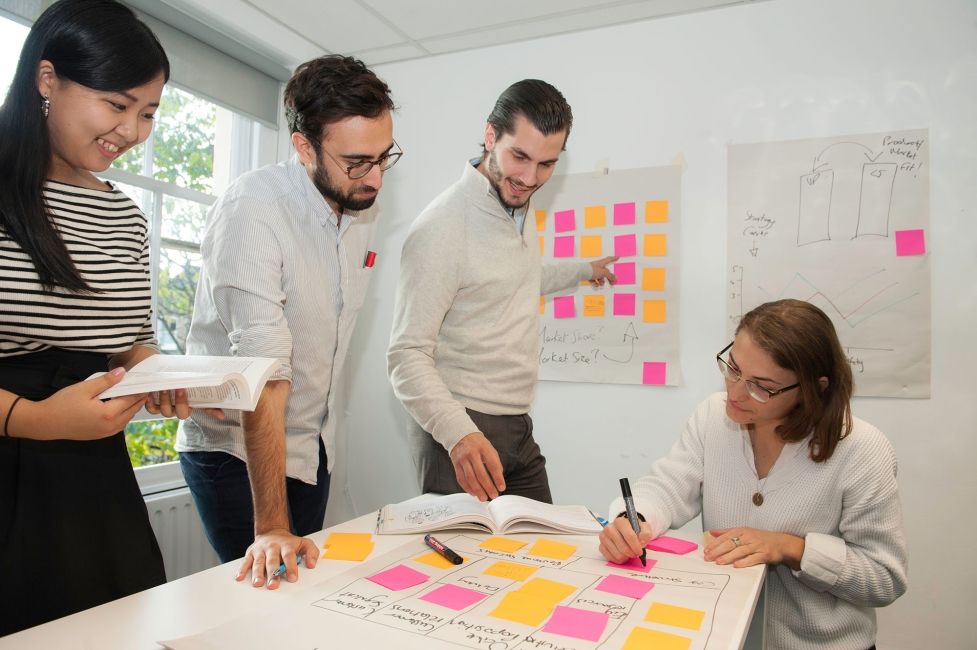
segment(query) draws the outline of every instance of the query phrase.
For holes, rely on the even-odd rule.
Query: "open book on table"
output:
[[[448,495],[430,495],[382,508],[378,517],[377,534],[410,534],[456,528],[486,531],[494,534],[517,533],[598,534],[602,528],[587,508],[581,505],[553,505],[514,495],[505,495],[488,502],[482,502],[465,492]]]
[[[120,382],[99,395],[103,399],[142,393],[152,393],[183,388],[187,390],[187,396],[190,406],[198,408],[216,408],[254,411],[263,388],[269,377],[281,365],[277,359],[252,357],[188,356],[156,354],[142,361],[129,370]],[[97,373],[88,378],[96,377],[105,373]]]

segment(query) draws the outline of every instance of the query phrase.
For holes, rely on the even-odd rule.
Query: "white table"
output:
[[[322,584],[351,569],[351,563],[320,560],[314,570],[300,568],[300,579],[295,583],[282,582],[278,590],[256,589],[246,582],[233,581],[240,562],[234,561],[125,598],[0,639],[0,650],[13,648],[35,650],[160,650],[157,641],[192,635],[241,617],[260,615],[285,603],[306,604],[316,599],[322,591]],[[750,579],[735,617],[735,647],[743,646],[763,583],[764,567],[736,570]],[[320,547],[328,533],[339,531],[350,532],[372,531],[377,519],[374,512],[310,536]],[[374,535],[375,548],[371,558],[380,556],[422,536]],[[702,563],[702,567],[715,567],[710,563]]]

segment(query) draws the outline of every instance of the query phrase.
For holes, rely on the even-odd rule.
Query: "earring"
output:
[[[48,97],[44,95],[42,103],[42,113],[45,119],[48,117],[50,108],[50,102]]]

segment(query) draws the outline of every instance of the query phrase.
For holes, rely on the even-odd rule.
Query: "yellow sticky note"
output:
[[[580,236],[580,253],[581,257],[600,257],[602,254],[602,237],[598,235],[591,236]]]
[[[415,561],[426,564],[433,567],[441,569],[450,569],[460,565],[455,565],[439,554],[435,552],[432,552],[416,558]],[[463,557],[466,562],[468,558]]]
[[[507,579],[522,581],[537,571],[537,567],[517,563],[505,562],[501,561],[493,564],[483,572],[486,575],[490,575]]]
[[[658,257],[667,255],[667,236],[664,234],[644,234],[644,247],[643,254],[646,256],[656,256]]]
[[[502,537],[489,537],[479,545],[480,548],[509,553],[513,553],[525,546],[529,542]]]
[[[565,560],[571,557],[576,550],[577,546],[544,539],[539,539],[527,553],[529,555],[539,557],[546,557],[561,560]]]
[[[648,291],[665,291],[665,268],[651,267],[645,267],[642,271],[642,289]]]
[[[552,612],[555,605],[541,600],[531,594],[522,594],[517,591],[506,594],[495,609],[489,615],[495,617],[535,627],[541,624]]]
[[[578,589],[572,585],[553,581],[541,578],[534,578],[523,584],[516,592],[525,595],[530,595],[538,599],[555,605],[575,592]]]
[[[593,228],[604,227],[606,224],[606,213],[605,206],[589,206],[584,208],[584,228]]]
[[[545,254],[545,238],[541,236],[538,238],[540,254],[541,256]]]
[[[661,323],[666,322],[666,300],[643,300],[643,321],[647,323]]]
[[[372,541],[372,533],[357,533],[335,532],[329,535],[323,543],[323,547],[326,548],[335,543],[367,543]]]
[[[539,312],[542,316],[545,312],[545,297],[541,296],[540,299],[539,308]]]
[[[645,219],[646,223],[663,223],[668,222],[668,200],[655,200],[645,202]]]
[[[646,621],[693,630],[699,630],[705,614],[703,611],[657,602],[653,602],[645,617]]]
[[[545,229],[546,217],[546,210],[536,210],[535,215],[537,231],[542,233]]]
[[[635,627],[629,635],[622,646],[623,650],[644,650],[650,648],[657,650],[688,650],[692,643],[692,639],[642,627]]]
[[[597,317],[604,316],[605,312],[605,295],[585,295],[583,303],[583,315],[586,317]]]
[[[363,561],[371,554],[374,548],[374,542],[334,542],[329,545],[321,559],[353,561]]]

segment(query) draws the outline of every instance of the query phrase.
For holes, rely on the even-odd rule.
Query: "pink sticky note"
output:
[[[626,263],[617,263],[613,265],[613,272],[616,277],[616,284],[621,285],[632,285],[636,283],[636,264],[633,262],[628,262]]]
[[[572,231],[576,229],[575,220],[575,214],[573,210],[566,210],[562,211],[558,211],[554,213],[555,232],[563,232]]]
[[[609,620],[609,615],[606,613],[563,606],[558,605],[542,630],[544,632],[595,642],[600,640]]]
[[[473,590],[456,586],[456,585],[447,584],[439,587],[420,597],[422,600],[446,607],[458,611],[464,609],[481,600],[487,597],[487,595]]]
[[[650,558],[646,558],[647,565],[643,567],[639,559],[641,558],[635,557],[622,564],[618,564],[613,562],[608,561],[605,566],[644,573],[649,573],[656,563],[656,560]]]
[[[574,237],[571,236],[554,237],[554,257],[572,257],[574,254]]]
[[[654,583],[644,580],[639,580],[617,575],[609,575],[595,587],[597,590],[625,596],[639,600],[642,598],[654,587]]]
[[[619,257],[634,256],[636,255],[637,247],[637,242],[636,235],[632,234],[628,235],[619,235],[614,237],[614,255]]]
[[[573,296],[559,296],[553,298],[554,312],[554,317],[558,319],[567,318],[572,318],[576,316],[574,298]]]
[[[895,231],[896,251],[896,256],[912,256],[925,254],[925,243],[924,230],[920,229],[908,230]]]
[[[618,203],[613,205],[613,221],[614,225],[633,225],[635,221],[636,210],[635,203],[631,202],[632,203]]]
[[[631,293],[618,293],[613,295],[613,315],[635,315],[635,294]]]
[[[643,373],[642,384],[649,385],[666,385],[666,376],[667,364],[664,362],[643,362]]]
[[[662,536],[650,541],[646,546],[647,549],[681,555],[686,554],[698,548],[698,544],[693,542],[682,539],[666,536]]]
[[[428,575],[410,568],[404,565],[399,565],[390,569],[378,573],[368,577],[367,579],[391,590],[398,591],[421,584],[429,579]]]

